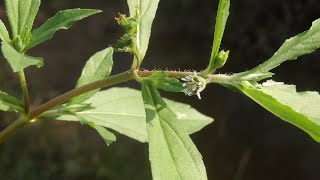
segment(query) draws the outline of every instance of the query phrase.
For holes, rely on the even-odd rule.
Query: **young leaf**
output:
[[[155,87],[159,88],[166,91],[175,92],[184,92],[185,87],[183,85],[178,79],[168,77],[164,72],[157,72],[153,74],[144,80],[150,84],[151,84]]]
[[[0,40],[2,41],[6,41],[8,44],[10,41],[10,39],[9,34],[6,27],[5,27],[4,23],[0,20]]]
[[[100,10],[88,9],[69,9],[67,10],[59,11],[55,16],[49,19],[42,25],[38,28],[36,29],[32,32],[32,36],[30,42],[26,48],[27,49],[29,49],[51,38],[58,30],[67,29],[71,27],[75,22],[87,17],[101,12]]]
[[[283,83],[279,83],[272,81],[268,81],[259,86],[254,86],[247,82],[241,84],[238,88],[239,90],[272,113],[284,120],[298,127],[306,132],[311,136],[317,141],[320,142],[320,96],[318,92],[297,92],[295,85],[283,85]]]
[[[127,0],[131,17],[135,17],[136,15],[137,9],[138,7],[139,17],[139,22],[138,24],[136,45],[138,50],[139,56],[139,61],[142,61],[145,56],[146,52],[148,48],[149,40],[151,33],[152,24],[155,16],[159,1],[160,0],[142,0],[144,1],[138,0]]]
[[[314,51],[320,47],[320,19],[318,19],[313,22],[311,27],[310,29],[291,38],[286,40],[284,43],[276,53],[269,59],[260,65],[249,71],[243,73],[239,73],[238,76],[244,76],[249,75],[255,73],[263,72],[267,72],[275,68],[281,64],[282,63],[288,60],[294,60],[303,55],[308,54]]]
[[[83,69],[81,76],[78,81],[76,87],[79,87],[104,78],[108,77],[112,69],[113,62],[112,57],[113,59],[113,48],[109,47],[93,55],[87,62]],[[71,99],[68,103],[68,105],[77,104],[81,103],[89,98],[97,92],[100,90],[95,90],[90,92],[89,92]]]
[[[125,88],[112,88],[108,90],[100,91],[83,103],[91,104],[92,109],[76,113],[96,124],[102,126],[112,129],[118,132],[141,142],[147,142],[148,140],[145,119],[145,115],[142,98],[141,97],[141,92],[133,89]],[[181,123],[182,128],[186,130],[190,134],[198,131],[212,122],[213,119],[200,113],[186,104],[176,102],[165,99],[166,102],[172,109]],[[78,119],[72,116],[64,115],[57,118],[60,120],[78,121]]]
[[[105,142],[108,146],[115,141],[116,141],[116,136],[112,133],[103,127],[98,125],[97,125],[93,122],[88,121],[86,118],[78,114],[74,115],[78,118],[82,125],[88,124],[90,127],[94,128]]]
[[[40,0],[6,0],[6,9],[10,24],[11,25],[13,40],[17,38],[18,37],[22,40],[22,44],[24,45],[28,43],[30,39],[30,33],[37,13],[39,9],[40,4]],[[19,47],[20,48],[23,46]]]
[[[229,15],[230,1],[231,0],[220,0],[219,3],[216,19],[215,30],[214,34],[214,38],[212,48],[210,60],[208,67],[204,72],[205,75],[207,75],[213,72],[216,69],[221,67],[217,67],[216,62],[215,62],[219,52],[220,46],[224,32],[227,20]]]
[[[11,67],[14,72],[17,72],[22,70],[27,67],[32,65],[36,65],[39,69],[43,64],[43,59],[38,57],[33,57],[22,54],[21,54],[14,49],[11,45],[4,41],[2,43],[2,51],[4,56],[7,60]]]
[[[147,128],[149,143],[149,157],[151,164],[153,179],[165,180],[169,179],[192,180],[203,180],[207,179],[205,167],[203,163],[201,154],[198,151],[191,139],[181,126],[181,122],[177,120],[177,118],[168,106],[163,100],[159,94],[156,88],[146,83],[143,83],[142,90],[142,96],[144,101],[146,116]]]
[[[4,111],[15,112],[23,112],[24,110],[23,104],[20,101],[13,97],[5,93],[0,91],[0,110]]]

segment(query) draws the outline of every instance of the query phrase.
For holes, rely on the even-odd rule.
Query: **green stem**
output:
[[[20,81],[21,86],[23,95],[24,109],[25,114],[28,114],[29,113],[30,105],[30,101],[29,97],[28,88],[25,75],[24,72],[25,71],[19,71],[18,74]]]
[[[27,124],[32,120],[36,118],[42,114],[43,113],[49,110],[58,105],[62,104],[72,98],[87,92],[97,89],[101,88],[106,87],[133,79],[133,72],[131,71],[128,71],[121,73],[96,82],[76,88],[65,93],[41,105],[32,111],[30,112],[28,116],[24,116],[20,118],[11,124],[2,131],[0,133],[0,144],[2,143],[8,138],[12,135],[20,128],[21,128]]]
[[[24,116],[20,118],[16,121],[11,124],[0,133],[0,144],[6,140],[9,137],[14,134],[15,131],[20,128],[29,123],[30,121],[39,117],[44,113],[47,112],[53,108],[64,103],[70,99],[93,90],[98,89],[131,80],[138,78],[135,76],[141,77],[145,77],[149,76],[158,71],[150,71],[146,70],[140,71],[136,70],[134,71],[130,70],[92,83],[71,90],[41,105],[30,112],[28,116]],[[233,81],[235,80],[231,76],[223,75],[210,75],[206,78],[208,83],[217,83],[221,84]],[[164,71],[169,77],[178,78],[186,77],[186,76],[195,74],[192,72],[168,71]]]
[[[174,71],[162,71],[168,76],[174,78],[181,78],[185,77],[189,75],[193,75],[194,73],[195,72],[190,72]],[[138,74],[138,75],[142,77],[146,77],[152,75],[153,73],[160,72],[158,71],[152,71],[146,70],[142,70],[136,73]]]
[[[28,117],[31,120],[36,118],[43,113],[49,110],[58,105],[62,104],[72,98],[88,92],[97,89],[110,86],[116,84],[127,81],[131,80],[134,78],[133,73],[132,71],[127,71],[122,73],[94,82],[69,91],[45,103],[41,105],[37,108],[31,111]]]
[[[27,117],[23,116],[20,117],[20,118],[15,121],[2,131],[0,133],[0,144],[1,144],[7,139],[13,135],[16,131],[18,129],[26,125],[29,121]]]

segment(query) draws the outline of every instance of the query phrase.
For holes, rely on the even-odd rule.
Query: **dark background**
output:
[[[247,98],[217,85],[210,85],[202,94],[203,99],[161,92],[164,96],[190,104],[203,113],[215,118],[215,122],[191,137],[202,154],[207,170],[209,179],[222,180],[316,180],[320,179],[320,145],[314,141],[305,133],[271,114]],[[19,131],[16,135],[0,146],[0,179],[91,179],[136,180],[151,179],[151,172],[148,159],[147,144],[142,144],[121,135],[115,143],[108,147],[92,129],[75,123],[67,122],[44,121],[34,123]],[[103,13],[86,19],[78,23],[69,30],[57,33],[53,39],[32,50],[29,54],[45,57],[45,65],[42,69],[30,68],[26,71],[33,105],[38,105],[64,92],[73,88],[84,64],[91,55],[115,42],[123,34],[114,19],[118,12],[127,13],[126,0],[47,0],[42,2],[35,24],[36,28],[59,10],[78,7],[103,9]],[[308,29],[311,25],[312,21],[320,17],[320,0],[232,0],[231,4],[230,15],[222,45],[222,48],[231,50],[228,62],[218,73],[240,72],[252,68],[270,57],[286,39]],[[218,0],[161,0],[153,28],[149,49],[143,67],[150,69],[174,69],[201,70],[206,67],[210,53],[215,16]],[[277,74],[275,80],[298,85],[298,90],[320,90],[320,86],[318,78],[320,54],[317,50],[314,54],[304,56],[297,61],[286,63],[272,71]],[[18,97],[20,88],[17,77],[11,72],[7,63],[1,58],[0,64],[1,68],[0,75],[1,89]],[[130,67],[131,55],[115,54],[113,74],[126,70]],[[0,129],[2,129],[15,119],[14,115],[1,113]],[[7,24],[7,21],[1,0],[0,17]],[[133,82],[124,85],[139,88],[137,84]]]

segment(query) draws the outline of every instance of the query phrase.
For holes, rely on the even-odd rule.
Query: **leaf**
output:
[[[93,55],[87,62],[82,71],[81,77],[79,79],[77,83],[76,87],[80,87],[82,86],[105,78],[108,77],[112,69],[113,62],[112,57],[113,59],[113,48],[109,47]],[[77,104],[81,103],[89,98],[97,92],[99,91],[99,89],[97,90],[91,91],[71,99],[68,103],[68,105]]]
[[[145,114],[140,91],[127,88],[111,88],[111,89],[99,92],[83,103],[89,104],[96,108],[77,113],[93,122],[97,125],[103,126],[114,130],[118,132],[141,142],[147,142],[148,140],[145,119]],[[166,103],[168,103],[177,116],[179,121],[182,121],[181,126],[190,134],[198,131],[213,121],[213,119],[200,113],[186,104],[176,102],[166,99]],[[72,116],[64,115],[57,118],[61,120],[77,121],[78,120]]]
[[[21,54],[15,50],[12,46],[7,43],[8,42],[3,41],[2,44],[2,51],[4,56],[7,60],[11,67],[14,72],[17,72],[23,70],[23,69],[32,65],[36,65],[39,69],[43,64],[43,59],[38,57],[33,57],[22,54]]]
[[[275,68],[281,64],[282,63],[288,60],[294,60],[303,55],[308,54],[314,51],[320,47],[320,18],[314,21],[313,21],[312,25],[310,29],[295,36],[291,38],[286,40],[284,43],[274,55],[269,59],[260,65],[249,71],[243,73],[239,73],[238,76],[243,76],[248,75],[259,72],[267,72]]]
[[[146,115],[147,128],[149,143],[149,157],[151,164],[153,179],[165,180],[169,179],[192,180],[198,180],[207,179],[205,167],[200,154],[191,139],[182,127],[176,116],[162,99],[156,88],[146,83],[143,83],[142,90],[142,97],[143,97]]]
[[[97,125],[93,122],[88,121],[86,118],[78,114],[75,115],[83,125],[87,124],[98,132],[98,133],[108,146],[115,141],[116,141],[116,136],[112,133],[103,127],[98,125]]]
[[[112,144],[115,140],[116,142],[116,136],[112,133],[106,129],[104,127],[93,124],[92,126],[90,123],[90,126],[94,128],[95,130],[96,128],[96,130],[103,139],[108,146]]]
[[[218,55],[225,28],[228,17],[229,16],[230,0],[220,0],[219,3],[218,10],[216,18],[216,22],[215,27],[214,37],[211,54],[209,65],[205,73],[208,74],[212,73],[215,69],[219,68],[221,67],[217,67],[217,63],[215,61],[219,60],[220,59],[216,59]],[[224,61],[223,65],[225,63]],[[220,63],[219,61],[218,64]]]
[[[22,39],[25,44],[29,41],[29,35],[33,25],[37,12],[38,12],[41,1],[39,0],[6,0],[6,9],[12,30],[13,39],[17,38],[19,35],[21,39]]]
[[[272,81],[268,81],[259,86],[253,86],[247,82],[242,84],[237,88],[249,97],[266,109],[275,115],[305,131],[317,141],[320,142],[320,96],[318,92],[297,92],[295,85],[286,85]]]
[[[9,34],[6,27],[5,27],[4,23],[0,20],[0,40],[2,41],[6,41],[8,43],[11,41],[9,35]]]
[[[156,72],[154,73],[150,76],[145,79],[145,81],[154,86],[163,90],[173,92],[184,92],[185,87],[183,85],[179,80],[175,78],[171,78],[167,76],[166,75],[163,71],[159,72]]]
[[[100,10],[88,9],[69,9],[67,10],[59,11],[56,15],[49,19],[42,25],[38,28],[36,29],[32,32],[32,36],[30,42],[26,48],[27,49],[29,49],[51,38],[58,30],[67,29],[71,27],[75,22],[87,17],[101,12]]]
[[[145,56],[148,46],[151,33],[152,24],[155,17],[156,11],[158,6],[159,0],[127,0],[131,17],[135,17],[137,8],[138,6],[139,14],[139,21],[137,33],[137,42],[139,57],[139,61],[142,61]]]
[[[13,112],[23,112],[24,110],[23,105],[20,101],[15,98],[11,96],[6,93],[0,91],[0,110],[4,111]]]

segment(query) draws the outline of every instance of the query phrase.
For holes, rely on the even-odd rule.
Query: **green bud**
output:
[[[134,49],[136,36],[138,23],[138,16],[130,17],[126,17],[124,14],[118,13],[118,17],[115,18],[117,22],[124,30],[125,31],[123,36],[118,40],[117,44],[114,45],[115,50],[119,52],[127,52],[134,53]]]
[[[213,67],[215,68],[213,69],[218,69],[224,66],[228,58],[229,54],[229,50],[227,51],[221,50],[217,56],[214,61]]]
[[[11,42],[14,48],[19,52],[21,52],[23,48],[23,42],[20,36],[18,36],[13,40],[11,41],[13,42]]]

